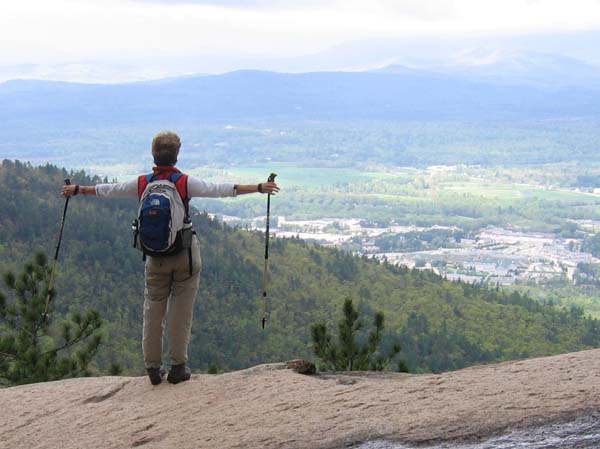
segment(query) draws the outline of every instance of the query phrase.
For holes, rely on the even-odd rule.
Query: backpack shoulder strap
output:
[[[188,175],[180,173],[172,173],[168,179],[175,184],[177,190],[180,196],[185,207],[186,218],[189,218],[189,208],[188,185]]]
[[[143,193],[145,190],[148,184],[153,181],[154,175],[155,174],[148,174],[146,175],[140,175],[138,178],[138,199],[141,200]]]
[[[188,200],[188,175],[183,174],[179,173],[172,174],[172,182],[176,185],[177,189],[181,196],[183,200]]]
[[[168,179],[174,184],[176,184],[183,175],[182,173],[181,173],[174,172],[170,174]]]

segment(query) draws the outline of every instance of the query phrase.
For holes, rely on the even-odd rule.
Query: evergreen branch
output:
[[[42,319],[36,321],[36,324],[32,332],[30,333],[25,329],[24,328],[25,332],[29,333],[32,339],[32,343],[35,344],[35,340],[37,340],[38,336],[38,332],[42,327],[44,323],[45,319],[42,315]]]
[[[13,329],[11,329],[13,333],[15,333],[24,332],[30,336],[32,336],[33,335],[31,331],[29,331],[26,327],[19,325],[14,321],[6,319],[7,320],[0,320],[6,322]]]
[[[41,356],[44,356],[52,354],[56,354],[63,350],[71,347],[78,343],[83,341],[87,338],[92,335],[97,328],[90,331],[91,332],[83,333],[79,333],[78,336],[71,340],[67,341],[61,346],[48,351],[42,353]]]

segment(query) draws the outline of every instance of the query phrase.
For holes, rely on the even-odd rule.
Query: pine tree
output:
[[[354,306],[352,300],[347,298],[343,306],[343,316],[338,325],[338,337],[336,342],[328,331],[325,323],[318,323],[310,327],[314,353],[325,363],[326,367],[338,371],[368,370],[373,371],[383,371],[400,351],[400,345],[396,343],[386,355],[379,348],[382,341],[382,332],[384,328],[384,312],[375,312],[373,324],[375,328],[370,332],[364,343],[358,341],[359,333],[363,326],[359,318],[359,312]],[[407,365],[399,365],[405,369]]]
[[[56,292],[49,290],[50,270],[47,263],[47,256],[43,253],[37,253],[32,262],[25,263],[22,271],[17,277],[11,272],[4,274],[4,282],[10,293],[6,296],[0,291],[0,384],[15,385],[56,380],[65,378],[89,375],[89,366],[101,343],[102,337],[100,332],[102,321],[97,311],[88,309],[84,314],[74,313],[55,326],[52,320],[52,314],[46,314],[46,302],[49,297],[49,312]]]

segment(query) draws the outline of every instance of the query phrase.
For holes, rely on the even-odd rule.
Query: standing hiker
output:
[[[136,226],[135,243],[143,249],[146,258],[142,344],[145,364],[151,383],[155,385],[160,384],[165,373],[162,366],[163,332],[166,317],[170,348],[171,368],[166,379],[173,384],[190,379],[191,372],[187,365],[187,350],[190,338],[193,314],[193,307],[198,290],[201,265],[199,245],[189,219],[189,200],[194,197],[228,197],[256,192],[274,194],[280,190],[275,182],[248,185],[220,184],[208,183],[194,177],[182,174],[175,166],[181,145],[178,135],[172,132],[161,132],[155,136],[152,142],[152,154],[154,161],[153,173],[123,183],[99,184],[92,186],[66,185],[62,187],[62,196],[69,197],[77,195],[94,195],[99,198],[121,198],[136,197],[140,200],[139,221],[134,222]]]

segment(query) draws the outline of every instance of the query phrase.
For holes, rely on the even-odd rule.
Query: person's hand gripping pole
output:
[[[265,256],[264,260],[263,283],[263,315],[261,321],[263,331],[266,324],[268,313],[267,295],[268,273],[268,260],[269,238],[270,212],[270,205],[271,193],[268,193],[267,200],[266,232],[265,235]],[[271,173],[269,177],[267,182],[273,183],[277,174]]]

